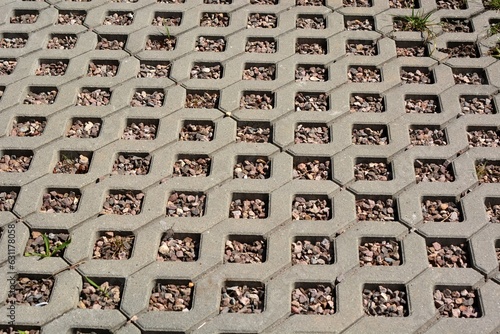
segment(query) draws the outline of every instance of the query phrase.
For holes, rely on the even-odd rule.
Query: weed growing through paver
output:
[[[156,282],[152,290],[149,302],[148,311],[174,311],[176,312],[189,311],[192,307],[194,291],[194,284],[191,282],[187,283],[165,282]]]
[[[483,4],[486,9],[491,10],[500,10],[500,0],[483,0]]]
[[[115,232],[110,231],[108,232],[104,232],[96,241],[94,245],[92,259],[113,260],[125,260],[130,258],[133,248],[135,237],[133,233],[127,234],[128,233],[119,234]]]
[[[122,284],[114,284],[107,280],[102,278],[98,281],[105,281],[100,284],[96,282],[98,278],[91,279],[90,277],[84,276],[83,287],[80,294],[79,302],[77,307],[81,309],[104,310],[111,310],[119,308],[121,299]]]
[[[490,36],[493,35],[500,33],[500,22],[491,24],[490,25],[489,31],[488,31]]]
[[[476,174],[479,181],[479,183],[500,183],[500,165],[499,161],[487,161],[477,161],[475,165],[476,170]]]
[[[500,43],[497,43],[496,45],[491,48],[488,52],[488,54],[497,59],[500,59]]]
[[[71,242],[71,238],[69,238],[69,234],[63,234],[61,233],[57,234],[51,233],[47,234],[34,231],[31,233],[32,237],[28,240],[28,244],[25,251],[25,256],[37,256],[42,259],[48,257],[62,257],[64,250],[69,246]]]
[[[395,31],[417,31],[422,33],[425,37],[425,42],[432,41],[434,45],[435,43],[436,34],[433,32],[432,27],[438,24],[433,22],[429,19],[434,12],[424,13],[426,12],[415,12],[415,8],[412,8],[412,14],[410,15],[397,17],[394,21],[393,26]]]
[[[335,307],[334,290],[331,285],[327,284],[307,283],[299,283],[291,293],[291,313],[294,314],[321,315],[331,315],[335,313]]]

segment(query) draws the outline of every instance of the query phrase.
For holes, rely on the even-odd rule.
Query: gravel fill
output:
[[[409,130],[410,141],[412,145],[421,146],[442,146],[447,145],[446,135],[444,130],[436,129],[430,129],[426,127],[422,128],[414,128]]]
[[[331,315],[335,313],[335,303],[332,286],[319,284],[314,287],[308,288],[300,287],[293,289],[291,296],[291,313],[294,314],[323,315]]]
[[[9,37],[4,37],[0,39],[0,48],[24,48],[28,40],[28,38],[20,37],[15,37],[7,38]]]
[[[162,107],[164,103],[165,95],[164,91],[147,91],[144,90],[140,91],[136,91],[134,94],[130,103],[130,107]]]
[[[214,129],[213,125],[208,123],[204,124],[192,124],[188,123],[183,126],[180,132],[179,141],[212,141],[214,134]]]
[[[42,135],[43,132],[47,124],[46,120],[31,119],[25,120],[18,119],[20,120],[14,120],[12,128],[10,132],[10,136],[19,137],[34,137]]]
[[[15,69],[17,65],[17,61],[15,60],[10,60],[0,59],[0,76],[5,75],[10,75]]]
[[[85,88],[78,94],[77,99],[77,106],[105,106],[109,104],[111,96],[110,90],[106,88],[98,89],[89,88]]]
[[[327,69],[323,66],[317,66],[305,65],[301,66],[299,65],[295,71],[295,82],[304,81],[323,82],[328,80],[328,73]]]
[[[466,318],[476,318],[481,317],[481,314],[479,306],[479,301],[474,290],[468,291],[467,289],[459,290],[451,290],[446,288],[441,290],[437,289],[434,292],[434,304],[439,313],[439,317]]]
[[[242,219],[262,219],[267,218],[268,204],[266,201],[258,199],[250,199],[236,198],[231,202],[229,212],[229,218]]]
[[[139,73],[137,74],[137,78],[168,78],[170,73],[171,65],[171,63],[163,63],[151,64],[141,63],[140,66]]]
[[[111,174],[124,175],[144,175],[148,174],[150,168],[152,155],[143,156],[139,155],[135,155],[130,153],[119,154],[113,165]]]
[[[472,131],[467,131],[467,135],[469,144],[469,147],[500,147],[500,132],[494,128],[489,129],[483,129]]]
[[[251,159],[247,159],[240,163],[235,164],[233,168],[233,178],[238,179],[266,179],[270,177],[270,161],[258,158],[253,158]]]
[[[369,316],[401,317],[408,316],[409,312],[408,308],[406,292],[404,291],[387,288],[383,286],[379,286],[374,289],[363,289],[363,306],[365,314]]]
[[[90,62],[87,73],[87,76],[92,77],[112,77],[116,76],[118,69],[118,65],[114,64],[101,63],[97,62]]]
[[[67,69],[68,65],[68,63],[63,61],[50,61],[46,62],[41,62],[39,66],[35,71],[35,75],[38,76],[60,76],[64,75]]]
[[[1,189],[0,190],[0,212],[5,211],[12,211],[13,208],[15,204],[18,195],[19,194],[14,191],[5,191]]]
[[[137,123],[137,124],[133,122],[125,128],[121,139],[132,140],[152,140],[156,139],[157,125],[153,123],[144,122],[146,123],[141,122]]]
[[[66,137],[71,138],[98,138],[100,131],[101,123],[83,119],[78,119],[73,121],[73,123],[70,128],[66,134]]]
[[[295,111],[327,111],[329,108],[329,99],[327,94],[323,93],[317,93],[299,92],[295,97]]]
[[[382,162],[368,162],[366,163],[358,163],[354,165],[354,172],[355,180],[358,181],[364,180],[367,181],[385,181],[392,180],[392,172],[389,164]]]
[[[263,5],[277,5],[279,1],[280,0],[250,0],[250,4]]]
[[[392,8],[418,8],[418,3],[415,3],[415,0],[389,0],[389,7]]]
[[[205,27],[225,27],[229,26],[229,17],[227,13],[203,13],[200,22],[200,26]]]
[[[238,125],[236,133],[236,142],[260,143],[265,143],[270,142],[271,136],[271,126],[260,127],[256,127],[245,125]]]
[[[92,259],[111,260],[123,260],[130,259],[135,238],[134,234],[120,235],[112,231],[108,231],[103,233],[96,241],[94,245],[93,251],[93,255]]]
[[[328,238],[324,238],[320,241],[313,241],[306,238],[301,238],[292,243],[291,247],[292,265],[304,264],[307,265],[320,265],[331,264],[335,261],[332,255],[333,250],[333,246]]]
[[[297,54],[306,55],[323,55],[327,53],[326,43],[327,42],[319,44],[321,43],[309,42],[311,43],[305,42],[297,42],[295,45],[295,51]]]
[[[240,109],[251,109],[270,110],[274,108],[274,95],[270,92],[256,92],[254,93],[244,93],[240,100]]]
[[[407,84],[430,84],[434,83],[433,76],[431,71],[427,69],[417,69],[413,71],[409,70],[406,70],[402,68],[400,71],[400,76],[402,83]]]
[[[328,144],[330,140],[329,128],[326,126],[311,126],[304,124],[297,124],[295,131],[295,138],[294,140],[295,144],[303,143],[314,144]]]
[[[28,13],[24,14],[21,14],[10,17],[10,23],[13,24],[32,24],[36,22],[39,16],[38,14],[33,14]]]
[[[495,114],[496,112],[492,97],[487,97],[460,97],[461,112],[465,114]]]
[[[48,255],[46,251],[45,241],[43,235],[47,237],[49,243],[49,247],[51,255],[51,257],[63,257],[65,249],[57,250],[59,251],[54,252],[56,248],[64,243],[70,239],[68,233],[47,233],[39,231],[32,231],[28,240],[25,250],[25,254],[29,255],[34,254]]]
[[[301,29],[325,29],[326,27],[326,21],[324,17],[322,16],[313,16],[301,17],[300,14],[296,21],[296,28]]]
[[[196,93],[189,93],[186,95],[185,108],[204,108],[213,109],[217,108],[219,100],[219,92],[209,92],[207,91],[200,94]]]
[[[121,292],[122,288],[120,285],[116,285],[112,284],[108,281],[106,281],[101,284],[97,283],[99,286],[99,290],[84,279],[83,282],[83,286],[80,295],[79,302],[77,307],[81,309],[108,310],[118,309],[120,304],[121,298]],[[95,281],[94,279],[91,280]]]
[[[467,9],[467,4],[465,0],[437,0],[436,2],[438,10],[441,9],[445,9],[460,10]]]
[[[296,196],[293,201],[292,206],[292,219],[295,220],[314,220],[312,221],[321,220],[323,221],[331,218],[331,206],[326,199],[307,199],[300,196]]]
[[[487,84],[486,80],[481,73],[475,72],[466,72],[468,73],[463,73],[453,74],[455,84],[478,85]]]
[[[469,256],[468,252],[467,245],[463,243],[462,244],[454,245],[453,244],[447,245],[442,244],[436,241],[429,246],[427,246],[427,255],[429,263],[429,267],[450,268],[465,268],[469,267],[468,260]]]
[[[197,38],[195,47],[195,51],[204,52],[224,52],[226,47],[226,40],[222,37],[201,36]]]
[[[370,31],[374,30],[374,24],[373,20],[360,18],[362,19],[353,19],[345,21],[345,28],[350,31]]]
[[[220,79],[222,76],[222,65],[218,64],[213,66],[202,64],[197,64],[192,68],[190,74],[190,78],[199,79]]]
[[[398,57],[426,57],[426,46],[424,45],[416,45],[414,46],[409,46],[405,47],[401,46],[400,47],[396,46],[396,52]]]
[[[76,35],[62,35],[60,36],[54,36],[50,39],[49,40],[47,44],[47,49],[54,49],[58,50],[67,49],[73,49],[76,45],[78,39]]]
[[[441,163],[430,162],[423,160],[415,160],[414,167],[415,174],[416,178],[416,183],[425,182],[451,182],[455,181],[455,178],[451,167],[453,167],[449,161],[444,161]]]
[[[379,130],[372,129],[369,127],[364,128],[353,128],[352,133],[352,143],[356,145],[386,145],[389,143],[388,138],[386,134],[387,130],[383,128]]]
[[[66,155],[62,153],[60,159],[56,164],[53,170],[53,173],[74,174],[86,174],[88,171],[90,163],[90,158],[88,154],[79,154],[75,152],[71,152]]]
[[[32,155],[27,156],[14,153],[16,152],[4,153],[4,154],[0,156],[0,173],[5,172],[10,172],[19,173],[28,171],[31,161],[33,157]]]
[[[434,199],[425,199],[421,204],[422,213],[424,222],[458,222],[463,220],[463,215],[456,202],[447,202],[446,200]]]
[[[395,214],[396,210],[395,204],[393,199],[389,198],[381,200],[382,199],[360,198],[356,200],[356,212],[358,221],[392,221],[396,220]]]
[[[249,15],[247,22],[247,28],[276,28],[277,26],[277,15],[273,14],[254,13]]]
[[[454,47],[442,48],[438,48],[438,51],[448,54],[450,58],[476,58],[480,57],[480,56],[474,43],[463,43]]]
[[[86,13],[66,11],[61,11],[58,15],[58,19],[57,24],[60,25],[83,25],[84,22],[86,18]]]
[[[323,6],[325,5],[324,0],[296,0],[296,5],[299,6]]]
[[[485,203],[486,212],[490,223],[500,223],[500,204],[496,204],[495,202],[491,202],[491,200],[487,200]]]
[[[349,82],[359,83],[378,82],[382,81],[381,73],[380,69],[373,67],[366,67],[364,68],[360,66],[358,67],[349,67],[347,75]]]
[[[205,157],[206,158],[198,157],[191,157],[189,158],[183,158],[178,160],[174,163],[173,172],[173,176],[186,177],[204,177],[208,175],[210,171],[211,163],[211,158]]]
[[[161,3],[174,4],[180,4],[185,3],[185,0],[156,0],[157,3]]]
[[[350,98],[350,112],[373,112],[378,113],[385,112],[385,108],[384,97],[377,95],[367,95],[363,96],[357,95],[352,95]]]
[[[105,16],[103,23],[103,25],[109,25],[126,26],[131,25],[133,22],[134,16],[133,12],[115,12]]]
[[[253,39],[252,40],[248,40],[245,47],[245,52],[250,53],[275,53],[277,49],[277,42],[273,40],[263,39],[264,40]]]
[[[358,247],[359,259],[359,263],[360,267],[367,266],[398,266],[401,264],[401,260],[400,247],[398,242],[394,240],[383,240],[375,242],[367,242],[363,243]]]
[[[156,37],[148,38],[148,39],[145,46],[145,50],[162,51],[170,51],[175,49],[177,41],[177,38],[173,36],[168,37],[158,36],[154,36]]]
[[[151,23],[154,26],[167,26],[165,27],[172,26],[179,26],[182,20],[181,16],[178,16],[172,13],[161,13],[156,15],[153,19]]]
[[[23,274],[18,276],[15,285],[15,291],[13,295],[9,293],[9,297],[7,298],[6,303],[20,305],[34,306],[40,303],[48,303],[49,301],[55,280],[55,278],[46,278],[36,279],[24,276]]]
[[[263,65],[250,66],[246,67],[243,73],[242,80],[260,80],[269,81],[275,79],[276,65],[272,64],[261,64]]]
[[[223,5],[227,4],[231,4],[232,2],[232,0],[204,0],[203,4],[223,4]]]
[[[248,243],[235,240],[228,240],[225,242],[224,259],[224,263],[252,264],[265,262],[266,244],[265,239],[257,239]]]
[[[346,46],[346,52],[347,54],[365,56],[374,56],[378,54],[377,45],[376,41],[372,43],[347,43]]]
[[[262,286],[250,287],[246,285],[235,285],[233,286],[224,286],[221,290],[221,300],[219,309],[219,313],[223,314],[226,313],[261,313],[264,311],[265,289],[263,285]]]
[[[23,104],[34,105],[43,105],[52,104],[54,103],[57,96],[58,92],[55,88],[54,90],[50,90],[37,92],[29,91],[23,102]]]
[[[346,7],[372,7],[372,2],[369,0],[343,0],[343,6]]]
[[[153,289],[150,297],[148,311],[165,311],[186,312],[190,310],[192,306],[193,292],[193,283],[175,285],[177,284],[168,284],[156,283]]]
[[[123,215],[137,215],[141,213],[141,209],[142,203],[144,197],[144,193],[135,191],[125,191],[127,192],[110,194],[106,196],[100,215],[110,214]]]
[[[420,99],[416,98],[417,99],[409,98],[405,99],[405,109],[406,113],[419,113],[430,114],[439,113],[439,102],[437,98]]]
[[[192,262],[197,260],[198,256],[199,243],[199,239],[194,239],[188,236],[181,238],[177,238],[173,235],[165,234],[162,238],[160,245],[158,249],[157,257],[157,261],[164,262],[164,261],[187,262]]]
[[[329,159],[322,158],[294,164],[292,175],[293,179],[314,180],[328,180],[330,172],[330,166],[331,162]]]
[[[440,23],[441,27],[444,32],[459,33],[457,32],[467,33],[472,32],[474,31],[472,27],[471,23],[469,19],[447,18],[443,18]]]
[[[500,166],[497,161],[493,162],[484,161],[486,162],[477,162],[475,167],[477,176],[480,183],[500,183]]]
[[[126,42],[123,40],[113,39],[109,39],[104,37],[98,36],[98,42],[96,48],[96,50],[123,50]]]
[[[173,192],[169,197],[167,202],[166,215],[170,217],[199,217],[203,216],[206,197],[204,194],[191,194],[187,193]]]

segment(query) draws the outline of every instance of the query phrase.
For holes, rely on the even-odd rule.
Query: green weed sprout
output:
[[[66,248],[71,242],[71,238],[69,238],[64,242],[57,246],[52,250],[50,248],[50,241],[47,235],[45,233],[41,235],[44,241],[45,249],[45,253],[25,253],[25,256],[38,256],[42,259],[47,257],[51,257],[54,255],[58,252]]]
[[[486,9],[495,10],[500,10],[500,0],[488,0],[490,1],[485,1],[483,2]]]
[[[94,287],[108,298],[110,298],[110,297],[107,290],[103,288],[95,282],[86,276],[84,276],[85,280]]]
[[[491,26],[489,30],[489,34],[490,36],[500,33],[500,22],[497,23],[492,25]]]

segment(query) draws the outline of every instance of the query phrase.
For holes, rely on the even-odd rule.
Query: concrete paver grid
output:
[[[493,332],[500,330],[499,312],[500,192],[498,187],[500,131],[500,62],[489,53],[498,42],[499,11],[488,10],[480,0],[468,1],[443,9],[443,1],[237,0],[159,0],[17,1],[2,2],[0,21],[0,262],[2,281],[13,272],[32,279],[56,277],[49,301],[44,307],[16,305],[15,330],[38,329],[43,333],[100,331],[118,333],[367,333],[377,328],[396,333]],[[112,310],[78,308],[85,277],[121,286],[119,306]],[[72,241],[61,257],[39,259],[24,254],[29,239],[36,233],[69,233]],[[161,286],[190,287],[187,312],[148,311],[152,291]],[[360,247],[367,243],[381,244],[389,241],[398,245],[400,262],[392,266],[361,266]],[[326,265],[292,265],[293,249],[304,240],[330,243],[331,262]],[[134,237],[129,256],[122,260],[97,259],[94,246],[107,232]],[[159,261],[159,247],[168,236],[195,240],[194,262]],[[441,317],[434,297],[444,290],[474,293],[473,313],[463,301],[455,306],[461,319]],[[329,287],[332,314],[319,316],[313,301],[301,300],[309,314],[295,314],[291,296],[299,289],[315,293]],[[261,263],[225,263],[231,242],[250,243],[263,239]],[[436,243],[447,250],[462,244],[467,268],[432,268]],[[412,13],[431,13],[429,27],[435,36],[427,40],[420,32],[394,30],[394,21]],[[259,292],[229,299],[235,305],[258,301],[262,308],[248,309],[251,314],[220,313],[224,292],[248,288]],[[371,312],[390,312],[403,298],[401,317],[368,316],[371,303],[362,297],[378,290],[386,306],[374,306]],[[9,285],[0,287],[0,331],[8,329]],[[76,174],[56,173],[69,158],[85,162]],[[202,176],[191,177],[185,161],[207,163]],[[148,164],[127,173],[119,170],[128,156],[138,165],[148,156]],[[420,182],[422,165],[435,166],[428,176],[433,182]],[[238,214],[237,202],[260,202],[260,208],[248,207]],[[263,210],[263,216],[251,221],[236,217]],[[171,208],[182,197],[204,200]],[[115,211],[108,208],[112,196],[123,199]],[[472,50],[468,57],[449,51],[459,47]],[[460,22],[459,33],[439,22]],[[265,164],[267,171],[254,178],[258,164]],[[52,201],[60,201],[54,212],[45,212]],[[387,166],[387,176],[377,175],[379,165]],[[268,77],[259,75],[268,68],[275,71]],[[400,294],[397,303],[391,296],[393,290]],[[459,261],[448,253],[446,261]]]

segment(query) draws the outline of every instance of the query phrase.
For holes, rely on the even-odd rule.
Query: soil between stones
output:
[[[22,173],[28,170],[32,160],[33,156],[18,155],[14,153],[8,154],[3,154],[0,158],[0,173],[5,172]]]
[[[466,289],[461,290],[441,289],[443,290],[436,289],[434,292],[434,304],[439,313],[440,317],[467,318],[477,318],[481,316],[480,310],[478,306],[479,302],[474,291],[469,291]]]
[[[221,290],[221,300],[219,309],[219,313],[223,314],[226,313],[262,313],[264,309],[265,290],[264,286],[250,287],[246,285],[236,285],[232,286],[224,286]]]
[[[436,241],[429,246],[427,246],[427,255],[429,263],[429,267],[450,268],[465,268],[469,267],[468,260],[469,256],[466,244],[462,243],[463,244],[453,245],[454,244],[446,245],[442,244]]]
[[[335,313],[335,302],[332,287],[330,286],[320,284],[314,287],[308,288],[299,287],[293,290],[291,296],[291,314],[296,314],[330,315]]]
[[[406,292],[404,291],[387,288],[383,286],[378,286],[378,288],[372,289],[363,289],[363,306],[365,314],[369,316],[401,317],[408,316],[409,311],[407,301]]]
[[[421,208],[424,222],[458,222],[463,220],[463,216],[457,204],[453,202],[448,202],[444,200],[436,199],[428,199],[421,203]]]
[[[297,240],[291,244],[291,249],[292,265],[304,264],[305,265],[319,265],[332,264],[334,261],[333,255],[332,257],[333,246],[328,238],[324,238],[320,241],[314,242],[306,238],[302,238]]]
[[[8,303],[14,303],[18,305],[23,305],[34,306],[41,303],[48,303],[49,301],[52,290],[55,280],[54,278],[41,278],[39,279],[31,278],[21,274],[16,281],[13,295],[9,295],[6,301]]]
[[[100,236],[96,241],[94,245],[93,252],[93,259],[112,260],[125,260],[130,258],[132,251],[135,237],[134,234],[119,235],[114,232],[108,231],[110,232],[104,232],[104,235]]]
[[[400,247],[398,242],[394,240],[383,240],[379,242],[366,242],[358,246],[359,259],[359,263],[360,267],[367,266],[399,266],[401,263],[401,257],[399,249]]]
[[[266,243],[264,239],[257,239],[253,241],[248,243],[235,240],[227,240],[225,244],[224,257],[224,263],[232,263],[247,264],[262,263],[265,261],[266,249]]]
[[[148,311],[167,311],[186,312],[191,309],[193,293],[193,283],[175,285],[177,284],[169,284],[157,283],[152,290],[151,296],[150,297]]]

